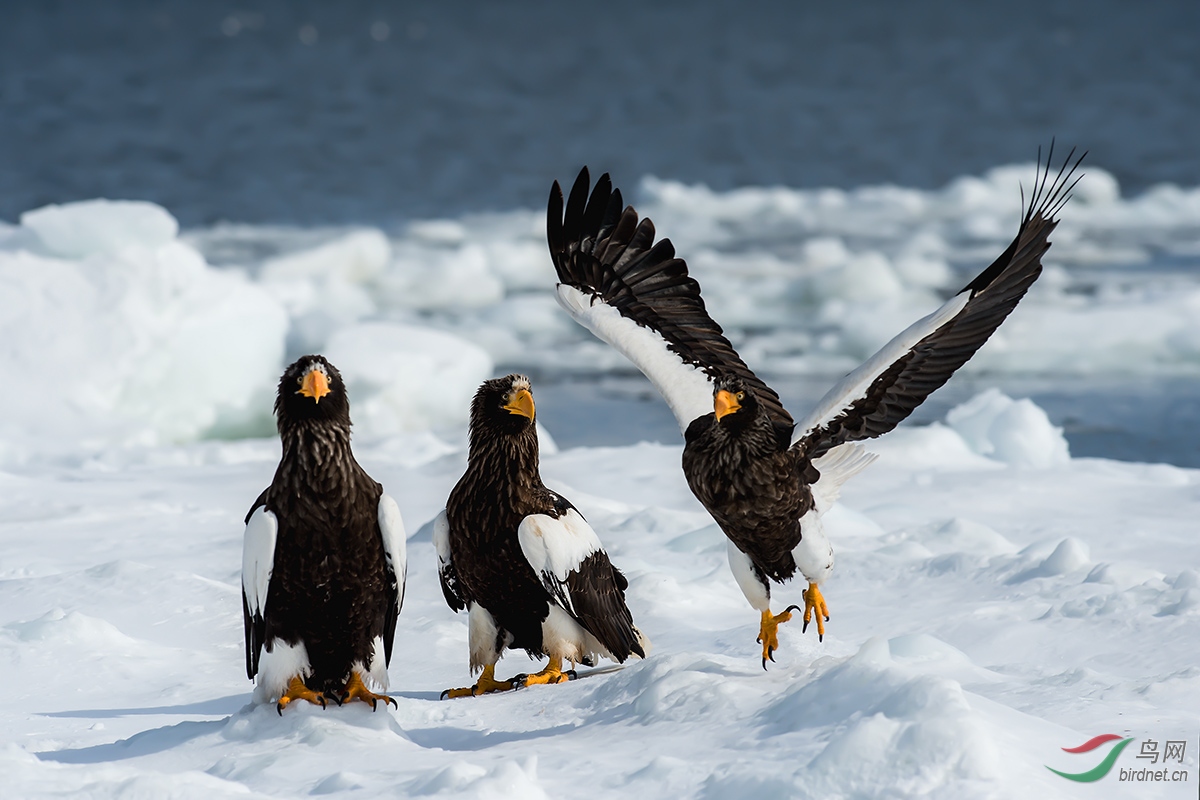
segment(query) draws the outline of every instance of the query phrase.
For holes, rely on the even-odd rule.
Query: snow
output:
[[[0,476],[0,666],[14,691],[0,712],[0,761],[9,790],[20,795],[229,797],[302,795],[492,797],[563,796],[585,784],[594,796],[799,797],[1074,797],[1079,789],[1045,768],[1083,771],[1085,757],[1061,752],[1101,733],[1192,741],[1200,686],[1192,629],[1200,612],[1194,520],[1200,512],[1200,472],[1166,466],[1067,458],[1036,467],[980,455],[947,423],[932,438],[906,426],[878,442],[883,457],[844,486],[842,500],[823,519],[839,560],[825,591],[832,615],[823,644],[792,622],[782,627],[777,662],[761,670],[756,619],[727,568],[724,537],[689,494],[679,467],[681,444],[575,449],[542,457],[545,479],[579,508],[630,581],[628,600],[638,625],[658,646],[648,658],[566,684],[445,702],[440,690],[469,683],[466,614],[452,615],[441,597],[428,525],[466,465],[462,444],[447,443],[419,464],[403,452],[409,438],[422,448],[426,433],[356,440],[356,455],[411,519],[409,580],[389,677],[399,709],[290,707],[281,718],[270,705],[253,705],[243,667],[239,561],[244,510],[270,478],[279,452],[276,440],[210,442],[123,452],[119,468],[54,463]],[[1017,414],[1003,428],[1006,437],[1047,435],[1037,417]],[[511,652],[498,666],[501,677],[541,666]],[[1112,774],[1088,790],[1097,797],[1128,796]],[[775,590],[775,603],[795,602],[804,586],[798,582]],[[1173,797],[1174,786],[1143,784],[1138,796]],[[1117,765],[1141,766],[1130,747]],[[968,418],[974,400],[949,416]]]
[[[0,314],[0,337],[11,345],[0,351],[0,370],[21,388],[8,393],[4,421],[0,425],[0,460],[18,460],[53,449],[68,452],[89,449],[95,442],[155,443],[188,440],[223,423],[232,425],[256,414],[270,384],[261,377],[279,371],[287,316],[268,294],[236,272],[211,270],[194,249],[166,235],[170,226],[147,204],[82,204],[28,213],[24,218],[49,245],[17,235],[0,244],[0,283],[6,300]],[[124,232],[113,220],[128,214]],[[71,222],[79,236],[68,235]]]

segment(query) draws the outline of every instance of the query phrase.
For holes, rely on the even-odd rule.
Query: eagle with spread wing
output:
[[[566,199],[555,181],[548,204],[547,238],[558,279],[557,299],[575,320],[630,359],[662,393],[684,433],[683,469],[690,488],[728,537],[728,557],[733,574],[750,604],[761,613],[759,636],[764,669],[778,647],[777,629],[799,605],[774,615],[770,609],[771,586],[802,574],[809,584],[803,595],[804,631],[814,616],[822,640],[829,611],[820,588],[831,573],[835,559],[820,520],[839,495],[841,486],[875,459],[859,442],[889,432],[974,355],[1009,314],[1038,277],[1058,213],[1069,198],[1083,156],[1069,155],[1056,175],[1050,173],[1053,146],[1043,169],[1039,152],[1037,176],[1014,240],[988,268],[931,314],[907,327],[872,357],[837,383],[797,425],[777,394],[744,363],[705,308],[699,286],[668,239],[655,240],[655,225],[624,203],[605,173],[589,194],[589,172],[583,168]]]

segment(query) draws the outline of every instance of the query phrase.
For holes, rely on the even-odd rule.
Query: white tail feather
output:
[[[869,451],[862,445],[855,443],[845,443],[832,449],[819,458],[813,461],[813,465],[820,473],[820,478],[812,487],[818,515],[825,513],[839,497],[842,485],[876,460],[878,455]]]

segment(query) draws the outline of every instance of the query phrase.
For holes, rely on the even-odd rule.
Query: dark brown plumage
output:
[[[452,610],[470,609],[472,666],[490,671],[505,648],[524,649],[530,656],[589,663],[597,643],[601,653],[623,663],[631,654],[644,655],[641,640],[625,602],[626,578],[611,563],[581,515],[566,499],[545,487],[540,476],[538,443],[529,380],[517,374],[484,382],[475,396],[471,409],[468,467],[448,497],[444,520],[434,525],[443,592]],[[551,617],[556,606],[595,641],[561,645],[546,639],[547,624],[558,624]],[[492,641],[477,641],[480,619]],[[550,560],[534,569],[543,546]],[[543,532],[535,534],[531,525],[540,518]]]
[[[275,407],[283,454],[271,484],[256,500],[247,517],[247,550],[251,549],[251,520],[259,510],[269,513],[276,528],[265,605],[255,613],[250,608],[254,587],[243,593],[247,672],[252,679],[259,674],[261,660],[283,645],[304,648],[308,669],[301,682],[321,697],[341,701],[356,664],[363,677],[378,678],[380,655],[384,670],[390,661],[404,582],[403,542],[389,554],[386,532],[381,529],[381,504],[392,502],[383,496],[383,488],[360,467],[351,452],[349,404],[340,373],[321,356],[304,356],[288,368],[280,380]],[[381,654],[374,651],[380,638],[385,651]],[[325,384],[314,392],[306,387],[313,383]]]
[[[770,581],[786,581],[800,568],[811,581],[806,600],[805,625],[816,608],[821,633],[824,601],[816,587],[832,568],[832,556],[818,519],[845,480],[869,464],[870,457],[853,443],[878,436],[894,428],[977,351],[1013,309],[1037,277],[1058,214],[1077,180],[1073,150],[1054,179],[1041,166],[1018,232],[1005,252],[935,313],[913,325],[835,387],[797,427],[776,394],[749,370],[705,309],[698,285],[667,239],[654,243],[654,225],[623,202],[605,174],[588,197],[589,171],[581,170],[564,207],[561,190],[555,182],[548,205],[547,238],[559,279],[558,301],[582,324],[629,356],[663,393],[685,432],[683,467],[690,488],[731,540],[730,562],[747,597],[763,614],[763,663],[773,655],[774,628],[791,614],[769,615]]]

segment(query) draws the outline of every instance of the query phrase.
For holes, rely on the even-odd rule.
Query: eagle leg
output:
[[[281,715],[284,708],[294,700],[303,699],[315,705],[319,705],[324,709],[327,705],[327,701],[322,693],[310,690],[304,683],[300,676],[296,675],[292,677],[285,692],[280,697],[277,704],[277,712]]]
[[[563,671],[561,657],[551,656],[548,665],[540,671],[531,675],[519,675],[514,677],[513,682],[519,686],[526,687],[531,685],[546,684],[558,684],[575,678],[576,674],[574,670]]]
[[[819,641],[823,641],[823,637],[825,630],[824,623],[829,621],[829,611],[822,594],[816,584],[810,582],[809,587],[803,594],[805,605],[803,619],[802,634],[806,631],[815,610],[817,628],[819,636]]]
[[[759,636],[756,641],[763,645],[762,658],[763,669],[766,670],[768,659],[774,662],[773,653],[779,646],[777,635],[778,626],[790,620],[792,616],[791,610],[799,610],[798,606],[792,605],[777,615],[772,615],[769,609],[762,611]]]
[[[495,665],[487,665],[474,686],[462,688],[448,689],[442,692],[441,699],[475,696],[493,692],[506,691],[516,688],[513,681],[496,681],[494,675]]]
[[[353,700],[360,700],[370,704],[373,711],[377,709],[377,702],[383,701],[385,706],[389,703],[398,708],[396,701],[385,694],[377,694],[370,691],[364,683],[357,671],[352,671],[339,701],[344,704]]]

